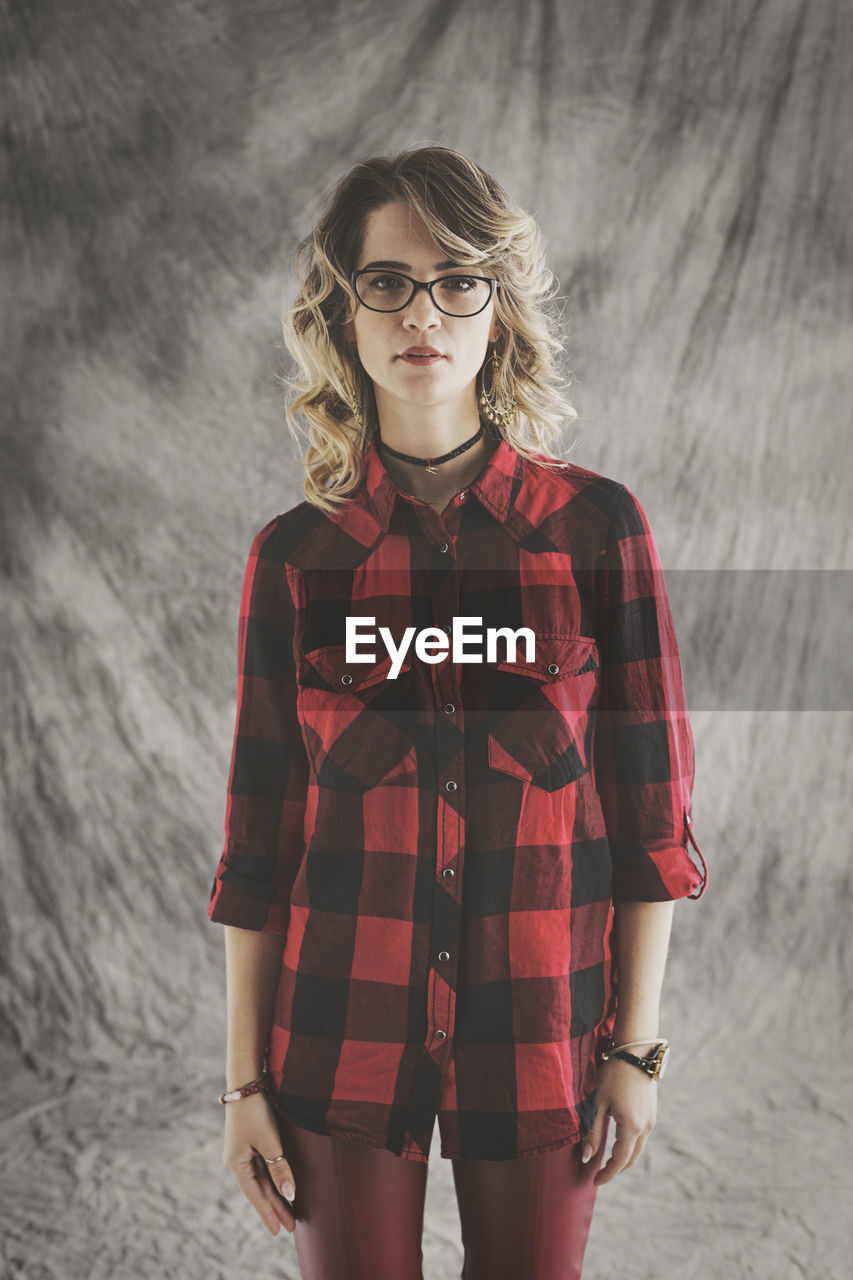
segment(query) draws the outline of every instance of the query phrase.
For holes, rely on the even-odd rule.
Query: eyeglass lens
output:
[[[491,289],[490,282],[482,277],[457,274],[444,277],[432,284],[433,299],[440,310],[452,315],[472,315],[483,309],[489,300]],[[414,285],[405,277],[386,271],[376,270],[359,275],[357,279],[357,292],[363,303],[372,309],[390,311],[400,309],[408,304],[414,292]]]

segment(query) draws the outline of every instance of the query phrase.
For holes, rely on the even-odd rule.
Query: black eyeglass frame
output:
[[[460,313],[450,312],[440,306],[433,293],[433,286],[444,280],[467,275],[463,271],[452,272],[425,282],[417,280],[398,270],[374,268],[357,269],[351,273],[350,279],[359,302],[368,309],[381,314],[392,314],[404,309],[411,304],[419,290],[424,289],[428,291],[434,306],[443,314],[456,318],[470,318],[481,313],[489,304],[499,286],[498,278],[468,275],[467,278],[483,280],[489,283],[490,287],[489,295],[483,305],[474,312]],[[392,275],[408,281],[413,287],[408,299],[397,308],[383,308],[373,307],[362,298],[358,289],[357,279],[364,274]]]

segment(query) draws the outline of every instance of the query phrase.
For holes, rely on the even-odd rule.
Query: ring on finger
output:
[[[273,1158],[269,1158],[263,1157],[268,1166],[276,1163],[287,1159],[284,1153]]]

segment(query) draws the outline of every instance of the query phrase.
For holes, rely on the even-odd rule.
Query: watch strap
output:
[[[606,1061],[612,1058],[620,1059],[638,1067],[655,1080],[660,1078],[664,1060],[669,1048],[669,1041],[662,1039],[656,1042],[651,1053],[644,1056],[638,1056],[628,1051],[634,1045],[649,1042],[630,1042],[625,1045],[617,1046],[612,1037],[608,1036],[604,1040],[600,1054],[601,1061]]]

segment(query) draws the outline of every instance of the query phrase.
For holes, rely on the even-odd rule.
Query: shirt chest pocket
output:
[[[328,646],[301,655],[298,666],[298,711],[307,753],[321,786],[358,792],[415,772],[417,768],[414,728],[416,720],[413,704],[413,675],[410,661],[404,661],[396,678],[390,678],[391,656],[369,663],[347,663],[344,646]]]
[[[546,791],[553,792],[580,778],[590,770],[590,711],[598,681],[599,654],[594,639],[580,636],[536,636],[535,662],[503,662],[489,666],[487,684],[488,768],[517,777]]]

